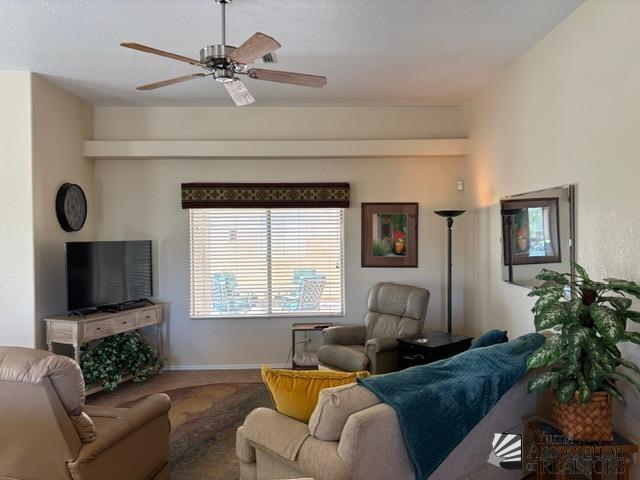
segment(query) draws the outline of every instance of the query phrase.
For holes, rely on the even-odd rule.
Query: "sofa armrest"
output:
[[[251,444],[273,452],[283,458],[291,461],[295,460],[302,444],[310,435],[308,425],[268,408],[261,407],[252,411],[246,418],[242,430],[242,437]]]
[[[367,341],[365,345],[367,353],[370,357],[372,353],[379,353],[390,350],[394,350],[398,347],[398,343],[396,339],[392,337],[379,337],[377,338],[373,338]]]
[[[325,345],[329,344],[350,345],[363,345],[365,341],[366,329],[364,325],[342,326],[330,327],[323,330],[323,341]]]
[[[252,463],[256,461],[255,448],[251,445],[248,442],[244,436],[244,427],[240,426],[236,431],[236,455],[238,459],[246,463]]]
[[[389,405],[381,403],[352,414],[345,425],[338,446],[338,453],[343,460],[352,466],[351,480],[363,480],[375,478],[392,478],[406,480],[416,478],[413,466],[405,447],[404,441],[395,412]]]
[[[106,417],[114,419],[97,433],[95,441],[84,445],[80,450],[78,456],[71,464],[75,470],[82,470],[83,466],[100,456],[104,452],[157,417],[166,416],[171,407],[170,398],[164,394],[152,394],[130,408],[116,408],[85,406],[85,412],[91,417]]]

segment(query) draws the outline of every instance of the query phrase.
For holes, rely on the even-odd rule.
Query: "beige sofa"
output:
[[[131,408],[112,408],[85,406],[84,381],[79,367],[72,359],[39,350],[0,346],[0,479],[41,480],[163,480],[169,478],[169,398],[163,394],[151,395]]]
[[[249,414],[237,432],[237,454],[240,464],[241,480],[266,480],[303,477],[312,477],[318,480],[415,480],[415,472],[406,450],[395,412],[389,405],[382,403],[364,387],[353,384],[323,390],[308,425],[292,419],[270,409],[258,408]],[[506,393],[483,420],[477,424],[431,475],[429,480],[502,480],[522,478],[521,472],[502,470],[487,463],[494,433],[500,433],[520,423],[523,417],[535,413],[539,396],[527,394],[526,376]]]

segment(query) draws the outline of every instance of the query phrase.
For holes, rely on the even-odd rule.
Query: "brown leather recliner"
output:
[[[169,419],[170,399],[164,394],[150,395],[131,408],[114,408],[85,406],[84,382],[79,366],[70,358],[39,350],[14,347],[0,347],[0,479],[39,480],[163,480],[169,478]]]

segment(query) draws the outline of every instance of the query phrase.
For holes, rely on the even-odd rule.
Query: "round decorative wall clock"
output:
[[[65,183],[59,189],[56,198],[56,214],[61,227],[68,232],[79,231],[84,225],[87,215],[87,203],[85,195],[81,187],[77,184]]]

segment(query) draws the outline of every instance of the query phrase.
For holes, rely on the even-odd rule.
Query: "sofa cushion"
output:
[[[302,371],[275,369],[263,366],[261,370],[263,379],[270,392],[277,411],[285,415],[305,423],[307,423],[317,403],[319,392],[325,388],[354,383],[358,377],[366,376],[369,372],[340,372],[325,370],[312,370]]]
[[[317,405],[313,412],[309,421],[309,429],[312,436],[325,441],[336,441],[340,439],[343,428],[349,418],[352,414],[382,402],[374,394],[367,389],[357,384],[349,384],[341,386],[328,388],[320,391]]]
[[[369,359],[365,353],[364,345],[330,345],[323,345],[318,352],[318,359],[320,363],[336,367],[342,370],[350,372],[361,371],[366,370],[369,364]]]

